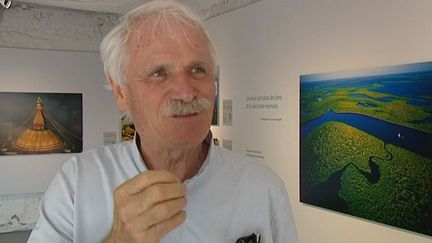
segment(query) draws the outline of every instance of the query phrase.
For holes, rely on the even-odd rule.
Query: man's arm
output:
[[[32,243],[47,242],[72,242],[73,232],[73,186],[74,182],[68,176],[68,172],[74,172],[74,167],[73,163],[67,163],[57,174],[48,188],[41,202],[39,218],[37,223],[30,236],[28,242]]]
[[[278,243],[299,243],[298,239],[297,232],[289,200],[288,194],[284,186],[281,190],[281,196],[272,214],[271,226],[273,242]]]

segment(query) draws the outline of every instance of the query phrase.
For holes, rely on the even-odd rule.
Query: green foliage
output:
[[[407,98],[392,95],[384,93],[376,92],[364,87],[360,88],[340,88],[329,86],[317,86],[321,88],[306,88],[302,89],[301,98],[301,110],[306,112],[301,114],[301,123],[314,119],[322,115],[330,109],[338,113],[356,113],[365,115],[396,124],[428,132],[432,132],[432,124],[428,123],[420,123],[416,122],[432,116],[432,108],[427,106],[415,106],[410,104]],[[391,98],[394,100],[386,102],[377,100],[381,98]],[[360,103],[373,105],[370,107],[364,107],[357,105]],[[431,99],[430,96],[423,97],[423,99]],[[353,93],[359,97],[352,97]]]
[[[432,227],[431,223],[432,213],[432,160],[421,156],[401,148],[391,145],[387,145],[388,151],[394,155],[392,161],[381,161],[380,166],[381,176],[379,181],[374,184],[369,183],[353,166],[346,170],[341,181],[342,188],[339,195],[348,203],[350,214],[372,220],[432,235]]]
[[[302,162],[302,180],[304,180],[306,186],[311,186],[323,182],[333,173],[349,163],[354,163],[360,168],[366,171],[370,171],[368,163],[368,157],[372,155],[383,157],[389,156],[383,148],[384,143],[370,135],[355,128],[339,122],[327,122],[314,130],[305,140],[302,146],[301,156]]]
[[[317,128],[305,139],[301,152],[301,169],[302,189],[306,189],[325,181],[335,172],[348,165],[341,178],[341,189],[338,195],[345,200],[348,206],[348,214],[403,228],[432,235],[432,160],[409,151],[390,144],[384,146],[382,141],[362,131],[339,122],[328,122]],[[362,173],[371,171],[367,162],[372,155],[374,162],[379,165],[380,177],[376,183],[370,183]]]

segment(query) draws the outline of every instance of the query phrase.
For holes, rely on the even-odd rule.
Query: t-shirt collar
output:
[[[135,132],[135,134],[131,146],[132,144],[132,152],[134,161],[136,166],[140,173],[147,171],[148,169],[145,162],[142,157],[139,151],[138,144],[139,134]],[[214,149],[213,136],[211,131],[209,131],[209,132],[204,140],[204,142],[208,144],[209,146],[208,152],[206,158],[203,163],[200,169],[196,175],[189,179],[184,182],[186,184],[194,179],[204,173],[204,172],[208,166],[211,156],[212,152]]]

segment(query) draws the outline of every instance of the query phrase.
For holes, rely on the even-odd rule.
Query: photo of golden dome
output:
[[[0,155],[25,154],[54,153],[82,152],[82,94],[54,94],[20,93],[0,92],[0,114],[4,114],[0,119]],[[31,113],[29,106],[30,100],[33,103]]]

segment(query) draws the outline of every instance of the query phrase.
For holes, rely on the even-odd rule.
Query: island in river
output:
[[[309,75],[300,76],[300,200],[303,202],[432,236],[432,62],[421,63],[343,72]]]

